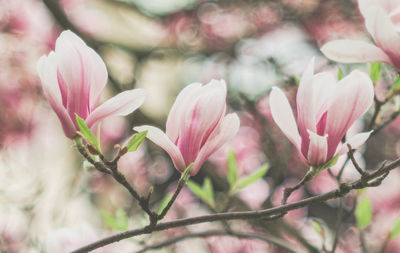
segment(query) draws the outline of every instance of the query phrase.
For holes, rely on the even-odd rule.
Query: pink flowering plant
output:
[[[399,30],[400,24],[400,2],[395,0],[358,0],[359,8],[365,22],[365,26],[372,38],[375,44],[359,40],[351,40],[347,39],[331,41],[324,45],[321,50],[328,58],[335,61],[347,63],[368,62],[381,62],[389,64],[400,70],[400,34]]]
[[[317,169],[322,167],[326,167],[327,162],[331,166],[335,164],[329,163],[332,159],[336,160],[338,155],[342,155],[348,152],[348,145],[355,149],[362,145],[368,138],[371,132],[360,133],[354,136],[344,143],[342,143],[342,139],[348,130],[353,124],[357,120],[369,109],[373,102],[374,94],[372,82],[367,75],[359,71],[354,71],[338,82],[333,74],[328,72],[323,72],[316,74],[313,73],[314,65],[314,60],[312,60],[301,78],[296,98],[297,112],[297,123],[289,103],[283,92],[279,88],[274,87],[270,95],[270,106],[273,119],[284,133],[295,146],[300,153],[303,160],[309,165]]]
[[[55,51],[50,52],[48,56],[42,56],[39,61],[37,67],[44,93],[51,106],[56,113],[61,123],[65,135],[69,138],[75,137],[78,129],[78,124],[76,120],[76,115],[85,120],[88,127],[92,127],[96,123],[102,119],[110,116],[119,115],[123,116],[129,114],[142,105],[145,99],[145,91],[141,89],[132,90],[123,92],[105,102],[99,106],[100,97],[107,82],[107,70],[105,64],[97,53],[85,44],[85,42],[76,35],[70,31],[65,31],[61,33],[56,42]]]
[[[175,252],[280,252],[345,253],[400,252],[400,171],[399,117],[400,113],[400,0],[316,1],[233,2],[228,4],[207,0],[171,8],[170,4],[133,3],[90,1],[89,7],[80,0],[42,1],[29,0],[29,6],[16,0],[0,11],[0,41],[29,41],[30,47],[20,51],[0,50],[0,88],[1,106],[7,106],[0,117],[0,177],[0,208],[0,252],[146,252],[152,250]],[[31,17],[33,13],[54,14],[42,19]],[[351,15],[342,14],[343,6],[353,6]],[[40,23],[52,23],[48,29],[42,30]],[[295,24],[285,25],[288,19]]]

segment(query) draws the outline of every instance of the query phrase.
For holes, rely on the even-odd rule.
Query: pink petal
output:
[[[309,165],[315,166],[319,166],[324,164],[328,161],[327,156],[328,147],[327,142],[327,136],[320,136],[315,133],[311,131],[308,131],[309,135],[310,141],[307,158]]]
[[[59,82],[64,84],[67,88],[68,92],[67,103],[67,109],[71,118],[77,114],[85,120],[90,111],[90,96],[91,66],[89,58],[87,56],[87,46],[79,37],[70,31],[63,31],[56,41],[55,55],[56,55],[58,70],[58,76]]]
[[[368,28],[378,47],[380,47],[389,57],[395,66],[398,68],[400,67],[400,35],[397,30],[394,24],[393,24],[389,15],[386,11],[381,8],[377,7],[378,8],[369,8],[367,12],[366,19],[366,24]]]
[[[314,105],[317,109],[315,118],[317,123],[325,113],[330,104],[331,99],[332,95],[335,91],[337,83],[336,77],[330,72],[322,72],[313,76],[313,82],[312,80],[313,86],[312,90],[314,93],[313,97],[314,99]]]
[[[42,56],[39,60],[37,64],[37,69],[42,85],[45,96],[51,106],[56,113],[60,121],[64,131],[65,135],[69,138],[73,138],[76,134],[76,129],[73,122],[69,116],[65,107],[63,107],[61,93],[58,85],[57,78],[56,61],[55,56],[53,51],[47,56]]]
[[[332,103],[328,110],[325,134],[326,132],[328,135],[328,157],[332,157],[335,152],[337,147],[344,135],[354,122],[366,112],[373,102],[374,92],[373,86],[371,80],[366,74],[356,70],[351,73],[339,82],[337,91],[332,99]]]
[[[390,12],[390,18],[394,24],[398,24],[396,25],[398,26],[400,22],[400,2],[399,2],[397,7],[395,7],[397,8],[392,10],[394,11]]]
[[[185,87],[178,95],[169,113],[166,125],[166,132],[170,139],[175,143],[178,137],[180,130],[180,124],[184,115],[185,110],[187,105],[191,102],[198,93],[202,86],[202,83],[194,83]]]
[[[239,130],[240,124],[239,118],[236,113],[232,113],[226,115],[218,126],[211,134],[207,141],[201,149],[197,157],[191,170],[191,175],[195,175],[199,170],[206,159],[213,153],[223,145],[235,136]]]
[[[345,143],[341,145],[340,149],[338,149],[337,153],[341,155],[346,153],[349,151],[347,145],[348,144],[350,144],[352,148],[353,149],[357,149],[365,143],[368,139],[370,135],[373,131],[371,130],[372,131],[360,133],[353,136]]]
[[[282,91],[278,87],[273,87],[270,96],[269,100],[271,113],[273,118],[275,122],[282,131],[287,137],[295,146],[300,151],[300,145],[301,141],[294,116],[292,110],[288,101],[286,97]]]
[[[107,83],[108,75],[106,67],[104,62],[101,58],[93,49],[88,47],[87,49],[88,59],[88,63],[91,67],[91,71],[90,73],[91,77],[90,82],[90,110],[93,111],[97,106],[104,88]]]
[[[366,42],[354,40],[336,40],[326,43],[321,49],[322,53],[331,60],[344,63],[374,62],[382,62],[386,63],[391,64],[391,61],[387,54],[381,49],[372,44]]]
[[[296,99],[297,107],[297,123],[302,142],[301,145],[301,151],[305,157],[307,154],[309,140],[307,130],[316,131],[316,113],[317,113],[315,92],[314,87],[314,77],[313,73],[314,67],[314,58],[312,58],[307,67],[300,81],[299,87],[297,93]]]
[[[131,113],[143,104],[146,96],[145,90],[141,89],[133,89],[131,90],[122,92],[108,100],[98,107],[90,114],[86,120],[86,124],[90,127],[95,123],[100,120],[107,117],[112,116],[123,116],[127,115]]]
[[[166,134],[156,127],[144,125],[146,126],[143,126],[135,127],[134,130],[139,132],[148,131],[147,136],[147,138],[163,149],[168,153],[172,160],[176,169],[182,172],[186,169],[186,166],[181,153],[177,146],[174,145],[171,141]]]
[[[389,13],[396,9],[399,5],[400,7],[400,2],[395,0],[359,0],[358,3],[360,11],[365,18],[368,14],[367,13],[368,9],[372,7],[373,8],[380,7],[384,9],[387,13]]]
[[[180,105],[184,107],[179,124],[179,138],[175,143],[179,148],[185,160],[186,164],[193,162],[196,158],[199,151],[206,141],[211,133],[217,126],[225,113],[226,107],[226,85],[224,81],[219,81],[213,80],[208,84],[203,86],[197,90],[197,94],[185,105]]]

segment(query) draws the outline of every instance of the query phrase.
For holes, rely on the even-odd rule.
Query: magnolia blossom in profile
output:
[[[365,20],[365,24],[368,31],[372,37],[376,45],[367,42],[347,39],[343,40],[337,40],[329,42],[322,47],[321,50],[329,59],[340,62],[347,63],[370,62],[382,62],[393,65],[395,67],[400,70],[400,0],[358,0],[360,10]]]
[[[240,122],[238,116],[234,113],[225,115],[226,109],[226,85],[224,81],[213,80],[205,86],[199,83],[194,83],[186,87],[181,91],[172,107],[167,120],[166,127],[166,134],[159,129],[151,126],[143,126],[133,128],[138,132],[148,130],[147,137],[166,151],[170,156],[175,166],[179,171],[183,172],[188,165],[194,162],[194,165],[190,171],[192,175],[196,174],[206,159],[214,152],[230,139],[235,136],[239,129]]]
[[[317,167],[323,165],[329,161],[337,154],[343,154],[348,151],[347,144],[350,144],[352,148],[356,148],[362,145],[368,138],[371,132],[357,134],[350,138],[346,144],[341,143],[342,138],[355,121],[367,111],[373,102],[374,92],[372,82],[367,75],[357,70],[352,72],[347,76],[338,82],[336,82],[336,78],[330,72],[322,72],[314,75],[313,71],[314,67],[314,60],[311,60],[301,79],[296,98],[297,108],[297,123],[289,103],[283,92],[279,88],[274,87],[270,95],[270,107],[272,116],[274,120],[283,132],[296,147],[308,165]]]
[[[63,31],[56,41],[55,51],[50,52],[48,56],[42,56],[38,62],[37,68],[45,96],[61,122],[65,135],[70,138],[74,137],[78,128],[76,121],[76,114],[83,118],[88,126],[92,127],[95,123],[104,118],[117,115],[124,116],[132,112],[144,103],[145,95],[145,91],[141,89],[130,90],[121,93],[103,103],[102,105],[98,106],[101,94],[107,82],[108,74],[104,63],[98,54],[92,49],[87,46],[83,40],[70,31]]]

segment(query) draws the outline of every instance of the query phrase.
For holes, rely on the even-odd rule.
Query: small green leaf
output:
[[[193,181],[191,180],[190,179],[187,183],[188,188],[192,191],[193,195],[194,194],[198,197],[203,200],[207,198],[206,194],[203,192],[203,188],[199,185]]]
[[[190,171],[194,165],[193,161],[192,163],[190,163],[183,173],[182,172],[181,177],[182,181],[181,181],[183,184],[187,182],[190,177]]]
[[[212,207],[215,207],[214,194],[214,192],[211,180],[208,177],[204,179],[203,186],[203,192],[205,193],[206,199],[205,199],[208,204]]]
[[[390,233],[390,239],[393,239],[397,237],[400,233],[400,218],[398,218],[395,222]]]
[[[365,186],[364,188],[362,188],[356,191],[356,195],[359,196],[363,194],[367,189]]]
[[[84,160],[83,163],[83,168],[86,169],[92,168],[95,166],[89,162],[90,161]]]
[[[96,136],[98,143],[101,143],[101,128],[102,122],[100,121],[97,126],[97,134]]]
[[[379,80],[381,71],[381,63],[379,62],[375,62],[371,64],[370,65],[370,77],[371,79],[374,84]]]
[[[114,219],[110,214],[105,211],[101,210],[100,213],[103,220],[109,227],[114,228],[116,225],[116,223]]]
[[[392,93],[393,94],[399,91],[400,89],[400,76],[398,76],[395,80],[393,84],[389,93]]]
[[[128,218],[124,210],[122,209],[117,209],[116,214],[116,221],[118,225],[117,230],[124,231],[128,229]]]
[[[115,217],[105,211],[100,211],[101,216],[103,220],[108,226],[114,229],[121,231],[127,230],[128,228],[128,219],[124,210],[120,209],[119,208],[116,212]]]
[[[202,187],[193,181],[189,180],[187,183],[188,188],[198,197],[207,204],[212,207],[215,207],[214,195],[212,185],[210,180],[206,178],[203,184],[203,187]]]
[[[336,155],[329,161],[320,167],[319,166],[316,170],[315,168],[315,175],[324,170],[329,168],[333,166],[337,163],[339,155],[338,154]]]
[[[325,235],[324,223],[323,220],[317,218],[313,218],[311,223],[311,227],[313,228],[315,232],[319,234],[323,239],[325,241],[326,238]]]
[[[311,223],[311,225],[315,232],[316,232],[321,235],[322,235],[323,230],[322,226],[316,221],[314,219]]]
[[[269,164],[264,164],[264,165],[254,172],[249,175],[244,177],[240,179],[239,180],[236,186],[237,189],[241,189],[247,186],[252,183],[261,178],[267,173],[269,168]]]
[[[171,199],[173,195],[174,194],[170,193],[168,194],[163,198],[157,211],[157,215],[158,214],[160,215],[167,205],[168,203]]]
[[[297,86],[299,86],[300,82],[300,77],[298,76],[293,76],[293,78]]]
[[[80,130],[80,131],[85,138],[91,145],[95,147],[97,151],[101,152],[99,144],[96,138],[89,128],[86,124],[84,120],[77,114],[75,114],[76,116],[76,121]]]
[[[133,135],[126,146],[128,150],[128,152],[136,151],[139,147],[140,145],[144,140],[145,139],[148,132],[147,129],[146,131],[140,132]]]
[[[233,150],[229,150],[228,153],[228,166],[227,164],[228,169],[228,173],[227,177],[230,187],[232,188],[235,184],[237,180],[237,163],[234,151]]]
[[[372,208],[370,199],[368,197],[364,197],[364,198],[358,201],[357,204],[355,212],[356,219],[357,221],[358,227],[360,230],[364,230],[370,223],[372,219]]]
[[[341,69],[339,68],[338,67],[337,75],[337,79],[339,82],[342,78],[343,80],[344,75]]]

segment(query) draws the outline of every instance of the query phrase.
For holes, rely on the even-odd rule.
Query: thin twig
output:
[[[348,154],[347,158],[343,164],[337,176],[337,179],[340,183],[341,179],[341,178],[343,174],[345,168],[347,164],[350,160],[350,158]]]
[[[375,135],[379,132],[385,127],[396,119],[400,114],[400,110],[393,112],[389,118],[388,120],[387,120],[383,123],[374,129],[374,130],[371,134],[371,136]]]
[[[386,249],[387,246],[390,240],[390,233],[388,233],[387,236],[386,236],[384,241],[379,252],[380,253],[385,253]]]
[[[158,220],[162,220],[165,217],[169,210],[172,206],[179,194],[183,187],[186,183],[186,181],[181,177],[178,183],[178,185],[173,195],[169,201],[166,206],[158,216],[157,218]]]
[[[362,252],[363,253],[369,253],[367,249],[367,246],[364,238],[364,234],[363,231],[360,231],[359,236],[361,246]]]
[[[123,174],[117,169],[117,164],[121,156],[121,149],[119,149],[117,154],[111,161],[107,161],[103,155],[99,154],[98,156],[101,160],[101,162],[98,162],[93,159],[88,152],[86,147],[83,143],[81,137],[76,137],[75,142],[78,150],[88,161],[94,165],[96,169],[100,171],[111,175],[116,181],[127,189],[133,198],[137,200],[141,208],[148,214],[151,227],[157,222],[157,214],[151,211],[148,199],[141,196],[127,180]]]
[[[176,243],[184,240],[198,238],[203,238],[215,236],[228,236],[240,238],[244,238],[263,241],[264,242],[273,244],[277,246],[290,252],[296,253],[301,252],[298,248],[290,245],[285,241],[273,236],[267,235],[260,236],[260,235],[246,233],[234,232],[227,233],[226,231],[206,231],[208,232],[203,232],[188,234],[170,239],[163,242],[157,243],[153,245],[147,246],[140,250],[135,253],[143,253],[149,250],[159,249]]]
[[[381,108],[381,107],[386,103],[379,100],[378,100],[376,96],[374,96],[375,105],[374,110],[374,112],[370,122],[367,129],[373,129],[374,126],[377,118],[380,112]]]
[[[257,211],[229,212],[213,214],[182,219],[161,223],[151,226],[150,225],[142,228],[130,230],[107,237],[73,251],[75,253],[87,252],[118,241],[135,236],[145,234],[149,234],[156,231],[160,231],[173,228],[202,223],[226,220],[236,220],[257,219],[269,217],[304,207],[314,203],[323,202],[328,200],[342,197],[346,195],[351,191],[357,189],[361,189],[367,187],[369,182],[384,175],[394,169],[400,166],[400,158],[386,164],[382,169],[375,170],[366,177],[350,183],[342,183],[338,189],[327,192],[327,193],[311,197],[292,203]]]
[[[292,193],[301,187],[306,183],[312,179],[314,175],[314,174],[311,168],[300,181],[300,182],[293,187],[288,187],[284,189],[284,194],[281,203],[282,205],[286,204],[288,199]]]
[[[368,176],[368,173],[361,168],[356,160],[354,156],[354,152],[350,144],[347,144],[348,149],[349,149],[348,153],[351,160],[355,168],[362,177],[364,177]]]
[[[343,198],[340,198],[339,201],[339,208],[338,212],[336,225],[335,232],[334,241],[332,247],[331,253],[334,253],[336,249],[339,237],[339,234],[341,226],[343,219],[343,213],[344,209]]]

